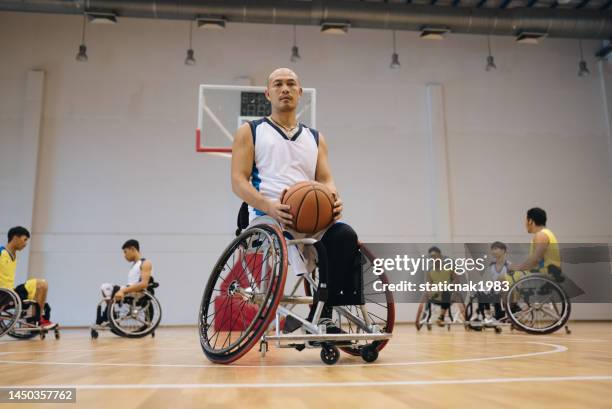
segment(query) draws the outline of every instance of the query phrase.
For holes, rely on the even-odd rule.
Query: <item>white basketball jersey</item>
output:
[[[134,263],[128,273],[128,276],[127,285],[133,285],[139,283],[141,279],[141,271],[142,263],[143,263],[145,259],[140,259]],[[153,271],[151,271],[151,275],[153,275]]]
[[[496,261],[492,261],[490,264],[489,271],[485,273],[483,277],[485,281],[499,281],[503,277],[508,274],[508,268],[509,264],[508,261],[505,261],[500,271],[497,270]]]
[[[315,179],[315,175],[317,163],[319,135],[317,131],[301,124],[295,134],[289,138],[279,127],[267,118],[263,118],[258,120],[249,122],[251,129],[255,151],[255,158],[251,176],[251,183],[264,197],[274,200],[280,200],[280,196],[283,190],[289,188],[298,182]],[[249,218],[251,222],[257,216],[265,215],[262,211],[249,206]]]

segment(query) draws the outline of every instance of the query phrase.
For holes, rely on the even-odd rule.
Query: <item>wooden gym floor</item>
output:
[[[399,325],[393,339],[374,364],[365,364],[360,358],[343,355],[336,366],[326,366],[320,361],[318,349],[297,350],[272,348],[264,359],[255,349],[234,365],[224,366],[210,364],[201,352],[195,328],[159,328],[155,338],[125,339],[104,331],[96,341],[89,340],[89,332],[83,329],[63,329],[61,341],[50,336],[45,340],[18,341],[3,337],[0,341],[0,386],[77,386],[77,404],[19,404],[19,408],[39,407],[108,408],[284,408],[396,408],[469,407],[580,408],[611,408],[612,404],[609,395],[612,384],[612,323],[571,323],[572,334],[568,335],[562,331],[548,336],[533,336],[506,330],[501,334],[469,332],[455,326],[450,332],[443,328],[417,333],[413,325]]]

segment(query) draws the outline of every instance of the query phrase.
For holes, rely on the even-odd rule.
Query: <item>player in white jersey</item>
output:
[[[113,297],[118,301],[122,300],[128,293],[144,291],[149,284],[153,271],[153,269],[151,261],[141,257],[139,242],[131,238],[123,244],[122,248],[125,259],[133,264],[128,273],[127,286],[120,286],[109,283],[105,283],[101,285],[101,289],[103,297],[109,300]]]
[[[349,225],[339,222],[343,208],[329,165],[327,143],[322,134],[298,122],[296,113],[302,90],[298,76],[289,68],[279,68],[270,73],[265,94],[272,106],[271,116],[245,124],[238,130],[233,143],[231,173],[233,192],[249,205],[249,220],[251,225],[259,223],[276,223],[295,236],[292,226],[292,216],[287,205],[281,204],[279,199],[283,191],[300,181],[315,180],[327,186],[335,197],[334,210],[334,224],[326,230],[311,235],[323,243],[327,253],[329,273],[329,297],[322,317],[330,319],[332,305],[352,305],[360,303],[361,289],[357,289],[360,273],[360,265],[357,260],[359,253],[356,233]],[[328,332],[334,327],[327,320]]]
[[[483,277],[483,281],[489,281],[493,282],[506,280],[507,276],[510,272],[509,268],[510,264],[506,257],[507,249],[506,244],[498,241],[491,244],[491,253],[494,259],[490,264],[489,268],[485,273]],[[494,291],[479,294],[480,301],[478,309],[478,315],[482,316],[484,325],[496,325],[498,320],[504,316],[504,312],[501,305],[499,293]],[[494,304],[495,311],[494,315],[491,314],[490,303]]]

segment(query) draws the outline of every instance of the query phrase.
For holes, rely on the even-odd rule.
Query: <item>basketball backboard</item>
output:
[[[231,156],[231,146],[235,132],[245,122],[270,115],[271,107],[264,94],[265,87],[232,85],[222,85],[200,84],[199,89],[198,121],[196,131],[196,152],[227,156]],[[298,121],[310,127],[316,127],[316,90],[312,88],[304,88],[297,110]]]

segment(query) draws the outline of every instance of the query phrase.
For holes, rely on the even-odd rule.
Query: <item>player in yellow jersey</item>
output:
[[[557,239],[553,232],[546,227],[547,217],[545,210],[536,207],[528,210],[526,218],[526,228],[528,233],[533,234],[530,249],[530,254],[525,262],[518,264],[511,264],[509,269],[512,271],[529,271],[552,275],[556,280],[561,272],[561,265],[559,248]]]
[[[26,282],[15,287],[15,274],[17,262],[17,252],[22,251],[27,245],[30,238],[30,233],[25,227],[18,226],[10,229],[8,233],[8,241],[6,246],[0,246],[0,288],[5,288],[14,289],[22,300],[33,300],[37,302],[40,307],[40,311],[46,311],[41,314],[40,321],[40,326],[46,329],[54,329],[58,324],[48,321],[48,309],[45,308],[48,289],[48,285],[45,279],[28,279]]]

